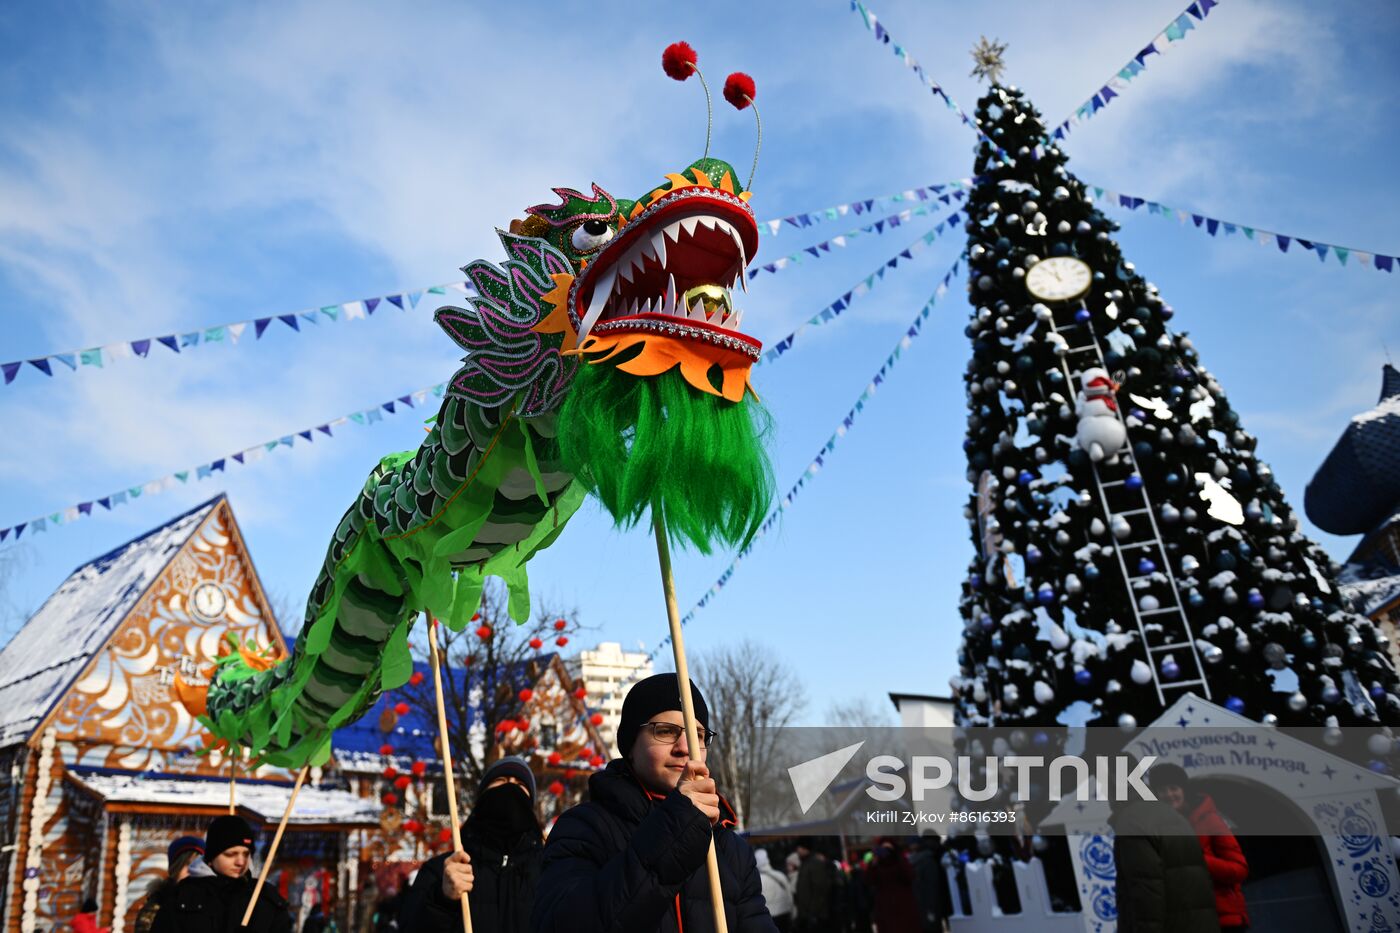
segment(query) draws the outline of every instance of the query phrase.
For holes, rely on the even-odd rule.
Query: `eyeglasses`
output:
[[[643,728],[649,730],[656,744],[671,746],[675,745],[685,734],[684,726],[672,723],[658,722],[643,723]],[[700,742],[703,747],[708,747],[716,737],[717,733],[711,730],[705,729],[700,735]]]

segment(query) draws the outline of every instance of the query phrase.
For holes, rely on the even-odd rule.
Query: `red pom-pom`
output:
[[[495,729],[499,732],[508,732],[512,731],[515,725],[514,721],[509,719],[501,721]]]
[[[416,761],[412,763],[411,768],[413,775],[420,777],[426,773],[426,763],[422,761]]]
[[[684,81],[695,71],[698,60],[698,55],[688,43],[682,41],[673,43],[664,50],[662,58],[663,69],[668,76],[678,81]]]
[[[409,680],[410,685],[415,686],[422,684],[425,678],[422,672],[415,671],[411,676]]]
[[[595,756],[590,761],[590,765],[595,768],[601,768],[605,763],[605,759],[600,756]]]
[[[564,785],[558,781],[554,781],[549,786],[549,791],[556,796],[561,795],[565,789]]]
[[[604,716],[599,713],[594,713],[590,718],[590,720],[594,726],[601,726],[604,721]]]
[[[739,110],[745,109],[756,97],[756,86],[754,80],[747,74],[740,72],[736,72],[728,75],[723,88],[723,95],[726,101]]]
[[[489,639],[493,635],[493,630],[488,626],[483,624],[475,630],[476,635],[483,640]]]
[[[526,717],[522,717],[516,721],[516,727],[523,732],[528,730],[531,721]]]
[[[475,612],[471,618],[471,621],[478,621],[482,618],[480,612]]]
[[[557,620],[553,623],[555,630],[560,631],[564,630],[567,626],[567,621],[561,618]]]
[[[580,685],[574,692],[574,696],[579,699],[584,699],[587,695],[586,687]]]
[[[411,834],[416,834],[422,831],[425,827],[421,822],[415,819],[408,819],[403,825],[404,829]]]
[[[529,703],[533,697],[533,691],[527,687],[519,691],[518,698],[523,703]]]
[[[393,806],[398,802],[398,798],[396,794],[390,792],[382,795],[382,802],[388,806]]]
[[[540,638],[536,637],[529,640],[529,645],[532,649],[537,650],[541,649],[543,645],[543,641]]]
[[[380,746],[379,751],[380,755],[389,755],[393,753],[394,749],[392,745],[386,743]]]
[[[569,640],[567,636],[560,635],[555,641],[557,646],[564,647],[568,644]]]
[[[550,765],[558,766],[562,761],[562,755],[556,751],[550,753],[547,760]]]
[[[406,775],[400,775],[393,782],[396,789],[400,790],[404,790],[408,788],[411,782],[410,778]]]
[[[441,843],[451,843],[453,840],[453,831],[449,828],[443,828],[439,831],[438,840]]]
[[[397,769],[391,765],[383,769],[383,776],[385,779],[392,780],[397,776]]]
[[[410,712],[410,708],[408,704],[403,702],[399,702],[394,707],[395,713],[400,716],[405,716]]]

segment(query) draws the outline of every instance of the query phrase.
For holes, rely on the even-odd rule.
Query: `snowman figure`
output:
[[[1118,414],[1118,405],[1115,393],[1120,387],[1104,369],[1096,367],[1084,370],[1080,376],[1082,388],[1077,398],[1076,413],[1079,419],[1076,436],[1077,442],[1095,463],[1106,460],[1111,463],[1117,459],[1117,453],[1126,442],[1126,429]]]

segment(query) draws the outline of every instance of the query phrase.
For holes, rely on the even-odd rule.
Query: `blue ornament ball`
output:
[[[1034,745],[1038,747],[1044,747],[1048,745],[1050,740],[1048,734],[1043,731],[1037,731],[1034,735],[1032,740]]]
[[[1018,475],[1018,483],[1023,486],[1031,483],[1035,478],[1034,474],[1027,470],[1021,470]]]
[[[1043,605],[1050,605],[1055,601],[1056,597],[1055,591],[1047,584],[1040,587],[1036,594],[1039,602]]]
[[[1095,580],[1099,578],[1100,572],[1096,565],[1090,564],[1084,568],[1084,578],[1090,580]]]
[[[1124,482],[1124,486],[1131,491],[1137,491],[1141,489],[1143,485],[1143,481],[1141,476],[1137,474],[1131,474]]]
[[[991,630],[995,625],[995,621],[992,616],[984,614],[980,619],[980,625],[985,630]]]
[[[969,577],[969,586],[975,590],[980,589],[982,584],[982,579],[980,574],[973,573]]]
[[[1261,609],[1265,604],[1265,600],[1262,594],[1256,589],[1251,589],[1247,596],[1247,601],[1249,606],[1254,609]]]
[[[1368,761],[1368,768],[1375,773],[1380,774],[1388,773],[1388,768],[1384,761],[1377,760]]]
[[[1086,323],[1090,320],[1092,315],[1087,309],[1082,308],[1075,312],[1075,321],[1081,324]]]
[[[1093,683],[1093,675],[1086,669],[1080,669],[1075,672],[1074,678],[1077,685],[1087,687]]]
[[[1164,678],[1170,680],[1176,679],[1180,673],[1180,669],[1178,664],[1171,660],[1165,660],[1161,666],[1161,672]]]
[[[1157,569],[1155,562],[1145,557],[1140,559],[1137,568],[1140,575],[1148,575],[1154,573]]]
[[[1376,700],[1380,700],[1384,698],[1386,694],[1386,689],[1380,684],[1379,683],[1372,685],[1369,692],[1372,699]]]
[[[1227,709],[1234,713],[1241,714],[1245,712],[1246,706],[1245,702],[1240,698],[1236,696],[1232,696],[1227,699],[1225,704]]]
[[[1176,486],[1182,481],[1178,473],[1168,472],[1164,478],[1165,483],[1169,486]]]
[[[1203,595],[1197,591],[1193,590],[1188,595],[1187,599],[1188,605],[1192,608],[1201,608],[1205,603],[1205,599]]]
[[[1042,552],[1036,547],[1032,545],[1027,548],[1025,558],[1028,564],[1038,564],[1042,558]]]

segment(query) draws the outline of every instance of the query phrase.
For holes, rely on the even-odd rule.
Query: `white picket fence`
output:
[[[1081,912],[1058,912],[1053,910],[1043,866],[1039,859],[1033,858],[1027,862],[1012,861],[1014,878],[1022,909],[1016,914],[1004,913],[998,905],[993,885],[991,864],[972,860],[963,866],[971,909],[964,912],[958,884],[957,868],[947,868],[949,889],[952,893],[953,909],[951,924],[954,933],[1002,933],[1024,930],[1040,933],[1082,933],[1086,930],[1085,917]]]

